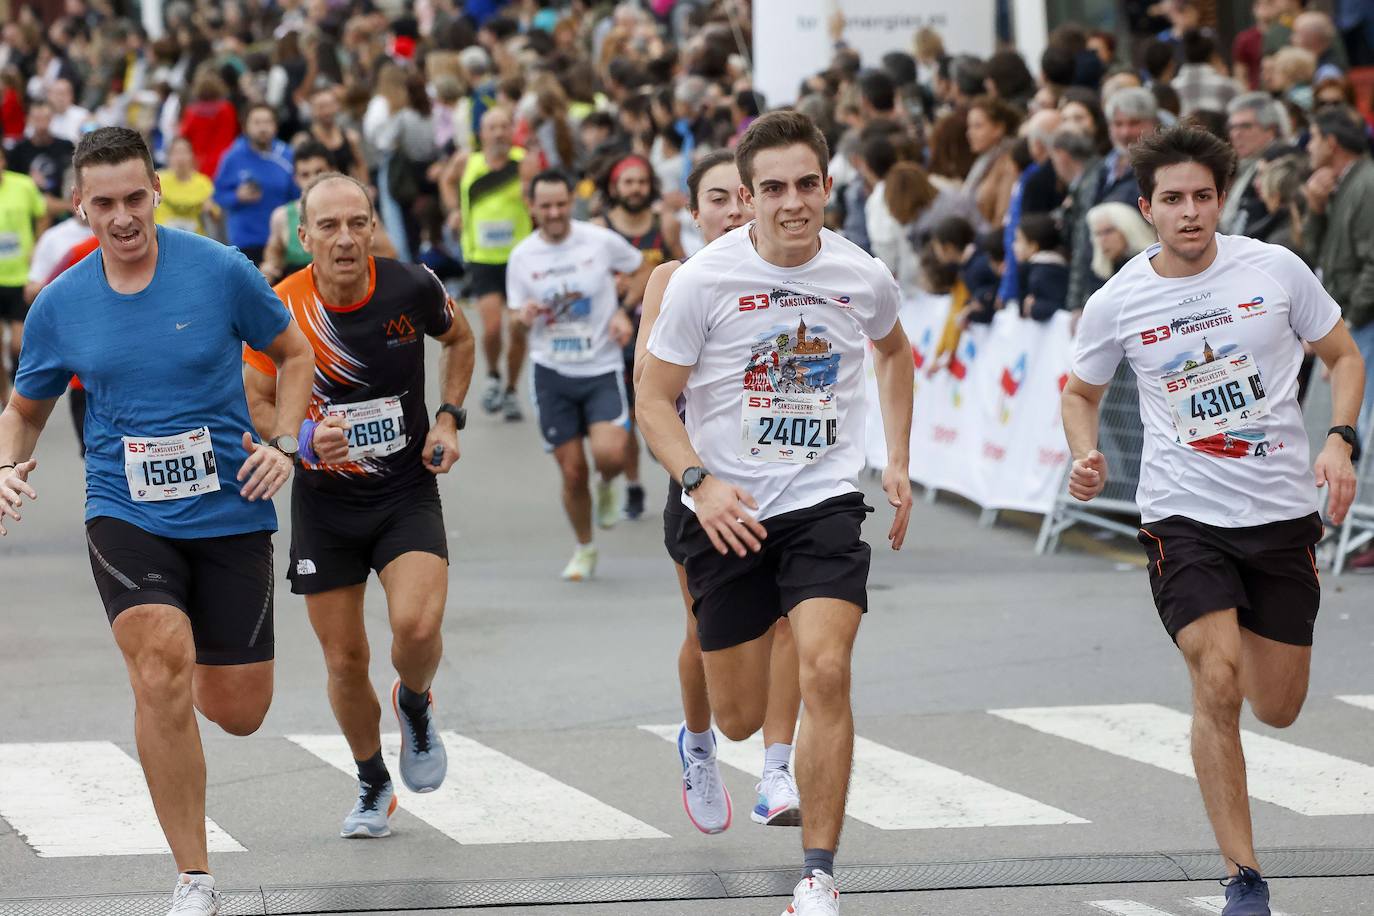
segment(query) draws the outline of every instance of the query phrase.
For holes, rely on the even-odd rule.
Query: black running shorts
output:
[[[549,448],[555,448],[573,439],[586,436],[592,424],[607,422],[623,425],[628,423],[630,413],[621,372],[615,371],[591,377],[568,376],[536,363],[533,369],[533,393],[541,434]]]
[[[679,536],[682,530],[683,518],[688,512],[682,501],[682,486],[670,477],[667,498],[663,515],[664,527],[664,545],[669,556],[677,565],[685,565],[685,555],[679,542]]]
[[[264,531],[209,538],[181,539],[158,536],[120,519],[99,516],[87,522],[87,542],[93,574],[111,624],[124,610],[141,605],[171,605],[185,612],[191,623],[199,665],[239,665],[271,660],[274,656],[273,595],[273,556],[271,532]]]
[[[484,264],[468,262],[464,265],[468,276],[468,292],[471,297],[478,298],[493,294],[499,294],[504,297],[506,293],[507,264]]]
[[[23,287],[0,287],[0,321],[23,322],[26,318],[29,308],[23,297]]]
[[[1260,636],[1285,644],[1311,646],[1320,600],[1320,588],[1314,550],[1324,531],[1319,515],[1249,527],[1220,528],[1176,515],[1142,525],[1138,538],[1146,553],[1151,586],[1157,608],[1169,636],[1176,642],[1181,629],[1209,613],[1236,607],[1240,625]]]
[[[858,492],[827,499],[818,505],[768,518],[763,524],[768,534],[761,551],[744,556],[718,553],[692,511],[684,513],[679,540],[702,647],[705,652],[727,648],[764,636],[774,623],[806,599],[823,598],[844,600],[867,612],[866,586],[871,554],[869,545],[861,539],[861,527],[866,514],[873,511]]]
[[[408,552],[424,552],[448,559],[447,538],[437,484],[432,478],[383,498],[351,499],[332,493],[322,493],[297,480],[292,490],[292,536],[288,577],[294,594],[309,595],[364,583],[372,570],[379,572],[395,559]]]

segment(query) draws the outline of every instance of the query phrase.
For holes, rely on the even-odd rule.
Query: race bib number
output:
[[[1249,353],[1228,356],[1164,377],[1161,384],[1170,406],[1181,442],[1191,443],[1222,433],[1248,426],[1269,413],[1267,397],[1259,370]]]
[[[347,436],[349,446],[348,461],[354,461],[368,457],[383,457],[402,450],[408,442],[400,397],[389,397],[356,403],[330,405],[325,412],[327,416],[337,416],[345,418],[349,424]]]
[[[15,258],[21,256],[21,244],[19,234],[11,232],[0,233],[0,258]]]
[[[583,322],[560,322],[549,327],[548,332],[550,336],[550,353],[553,361],[561,363],[578,363],[590,360],[594,354],[593,338],[590,325]]]
[[[216,461],[210,435],[207,426],[175,436],[155,438],[123,437],[126,477],[131,497],[135,502],[144,503],[198,497],[221,490]]]
[[[498,248],[510,246],[514,242],[515,230],[514,222],[510,220],[491,220],[478,222],[476,228],[478,247],[485,248]]]
[[[811,464],[822,458],[828,449],[837,443],[838,429],[837,405],[833,394],[786,394],[745,392],[742,399],[742,438],[740,444],[740,455],[750,460],[794,464]]]

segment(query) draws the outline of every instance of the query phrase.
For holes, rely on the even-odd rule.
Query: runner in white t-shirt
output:
[[[1137,497],[1152,589],[1162,621],[1187,661],[1194,688],[1193,756],[1202,795],[1230,875],[1224,916],[1268,916],[1268,894],[1255,859],[1239,725],[1243,700],[1264,723],[1283,728],[1295,721],[1305,698],[1320,590],[1313,549],[1323,535],[1316,489],[1330,484],[1329,517],[1339,525],[1355,494],[1351,458],[1364,378],[1363,362],[1335,304],[1309,269],[1286,248],[1216,232],[1224,188],[1235,168],[1234,152],[1205,131],[1180,126],[1147,138],[1132,148],[1133,165],[1142,190],[1140,208],[1161,241],[1136,257],[1088,301],[1079,325],[1073,371],[1063,395],[1063,421],[1074,460],[1068,492],[1086,502],[1101,493],[1109,471],[1097,445],[1099,403],[1123,357],[1135,372],[1145,437]],[[1331,370],[1334,426],[1313,468],[1296,393],[1304,339]]]
[[[852,760],[853,724],[849,687],[853,645],[866,602],[870,549],[860,536],[868,508],[858,487],[865,419],[863,360],[869,341],[873,342],[889,459],[883,486],[897,514],[888,535],[895,550],[904,540],[911,503],[907,472],[914,368],[909,345],[897,319],[899,288],[888,269],[856,246],[821,226],[830,188],[827,144],[809,117],[784,110],[754,121],[735,150],[746,200],[755,207],[756,221],[722,236],[679,268],[670,280],[650,338],[636,414],[652,452],[683,486],[689,511],[683,521],[680,544],[697,622],[712,710],[722,732],[738,741],[759,730],[768,706],[772,627],[781,616],[789,617],[800,663],[804,716],[797,754],[805,870],[787,912],[818,916],[838,913],[838,891],[832,878]],[[687,392],[686,424],[677,414],[676,400]]]
[[[624,385],[623,348],[633,336],[633,321],[620,307],[613,273],[635,274],[644,255],[611,229],[571,220],[572,187],[569,178],[553,169],[536,175],[530,185],[531,211],[540,228],[513,248],[507,267],[507,304],[530,329],[529,341],[534,397],[540,430],[562,473],[564,506],[577,538],[577,548],[561,576],[577,582],[593,576],[598,554],[592,538],[592,503],[583,437],[590,440],[593,462],[598,473],[597,522],[603,528],[612,527],[620,514],[611,483],[622,472],[628,445],[629,408]]]

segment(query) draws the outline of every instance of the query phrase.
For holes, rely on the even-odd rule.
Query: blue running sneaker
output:
[[[1271,916],[1268,884],[1262,878],[1259,871],[1241,865],[1238,875],[1224,882],[1226,903],[1221,916]]]
[[[388,781],[378,786],[374,786],[365,781],[359,780],[358,799],[354,807],[344,820],[340,835],[345,838],[382,838],[390,835],[389,818],[395,812],[398,803],[392,784]]]
[[[710,835],[722,833],[730,827],[732,820],[732,801],[721,777],[714,747],[707,757],[698,756],[705,749],[688,749],[685,743],[687,732],[685,723],[680,729],[677,744],[683,770],[682,781],[683,789],[682,796],[684,808],[693,825],[703,833]]]
[[[400,679],[396,678],[392,690],[392,704],[401,729],[400,772],[402,783],[412,792],[425,793],[434,791],[442,785],[447,771],[446,752],[435,721],[432,691],[427,696],[428,704],[422,713],[413,715],[401,707],[399,700]]]
[[[801,826],[800,798],[795,779],[788,766],[766,771],[757,787],[758,799],[756,806],[751,813],[751,820],[761,825],[797,827]]]

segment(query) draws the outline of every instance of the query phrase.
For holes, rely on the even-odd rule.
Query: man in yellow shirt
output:
[[[0,395],[7,402],[10,386],[17,368],[28,307],[23,294],[28,277],[29,264],[36,237],[47,228],[49,221],[45,199],[30,176],[6,170],[5,152],[0,148],[0,340],[4,337],[5,327],[9,330],[8,363],[7,371],[0,374]]]
[[[208,236],[206,217],[218,220],[219,209],[212,199],[214,188],[212,179],[196,170],[194,152],[188,139],[178,137],[172,141],[168,156],[169,168],[158,172],[162,189],[161,201],[153,215],[157,224]]]

